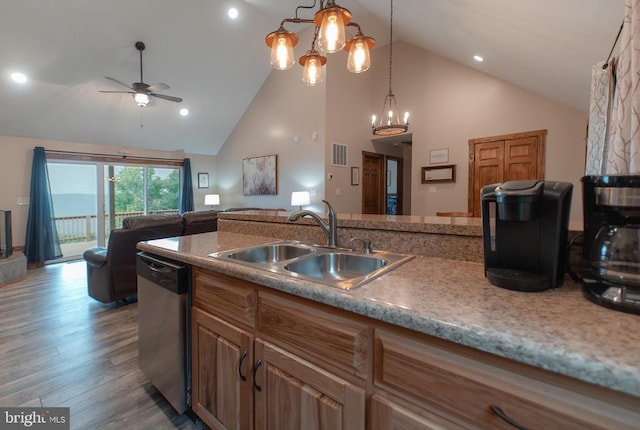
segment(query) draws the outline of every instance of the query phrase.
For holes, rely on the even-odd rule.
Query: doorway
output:
[[[378,214],[399,215],[403,215],[403,192],[404,158],[382,154],[362,151],[362,214]]]

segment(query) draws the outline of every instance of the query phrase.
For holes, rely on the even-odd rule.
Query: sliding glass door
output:
[[[106,246],[111,230],[122,227],[122,221],[125,217],[148,214],[177,214],[179,210],[180,179],[181,171],[180,167],[122,165],[93,162],[67,162],[60,160],[48,161],[51,189],[57,226],[64,257],[71,258],[81,256],[84,250],[93,246]]]

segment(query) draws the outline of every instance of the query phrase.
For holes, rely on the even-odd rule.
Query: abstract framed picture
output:
[[[243,184],[243,195],[277,195],[277,155],[264,156],[242,159]]]

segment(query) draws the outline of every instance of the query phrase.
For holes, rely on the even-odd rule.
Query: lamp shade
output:
[[[292,192],[291,200],[291,204],[292,206],[296,206],[309,205],[310,203],[310,195],[309,191],[295,191],[297,192]]]
[[[219,194],[206,194],[205,197],[204,201],[204,205],[212,205],[210,206],[220,205],[220,198]]]

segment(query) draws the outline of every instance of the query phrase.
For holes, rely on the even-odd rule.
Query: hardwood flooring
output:
[[[137,333],[137,303],[125,305],[104,305],[87,296],[85,262],[81,261],[51,265],[29,271],[28,279],[0,288],[0,406],[70,407],[71,429],[205,429],[204,424],[192,422],[186,415],[178,415],[138,368]]]

